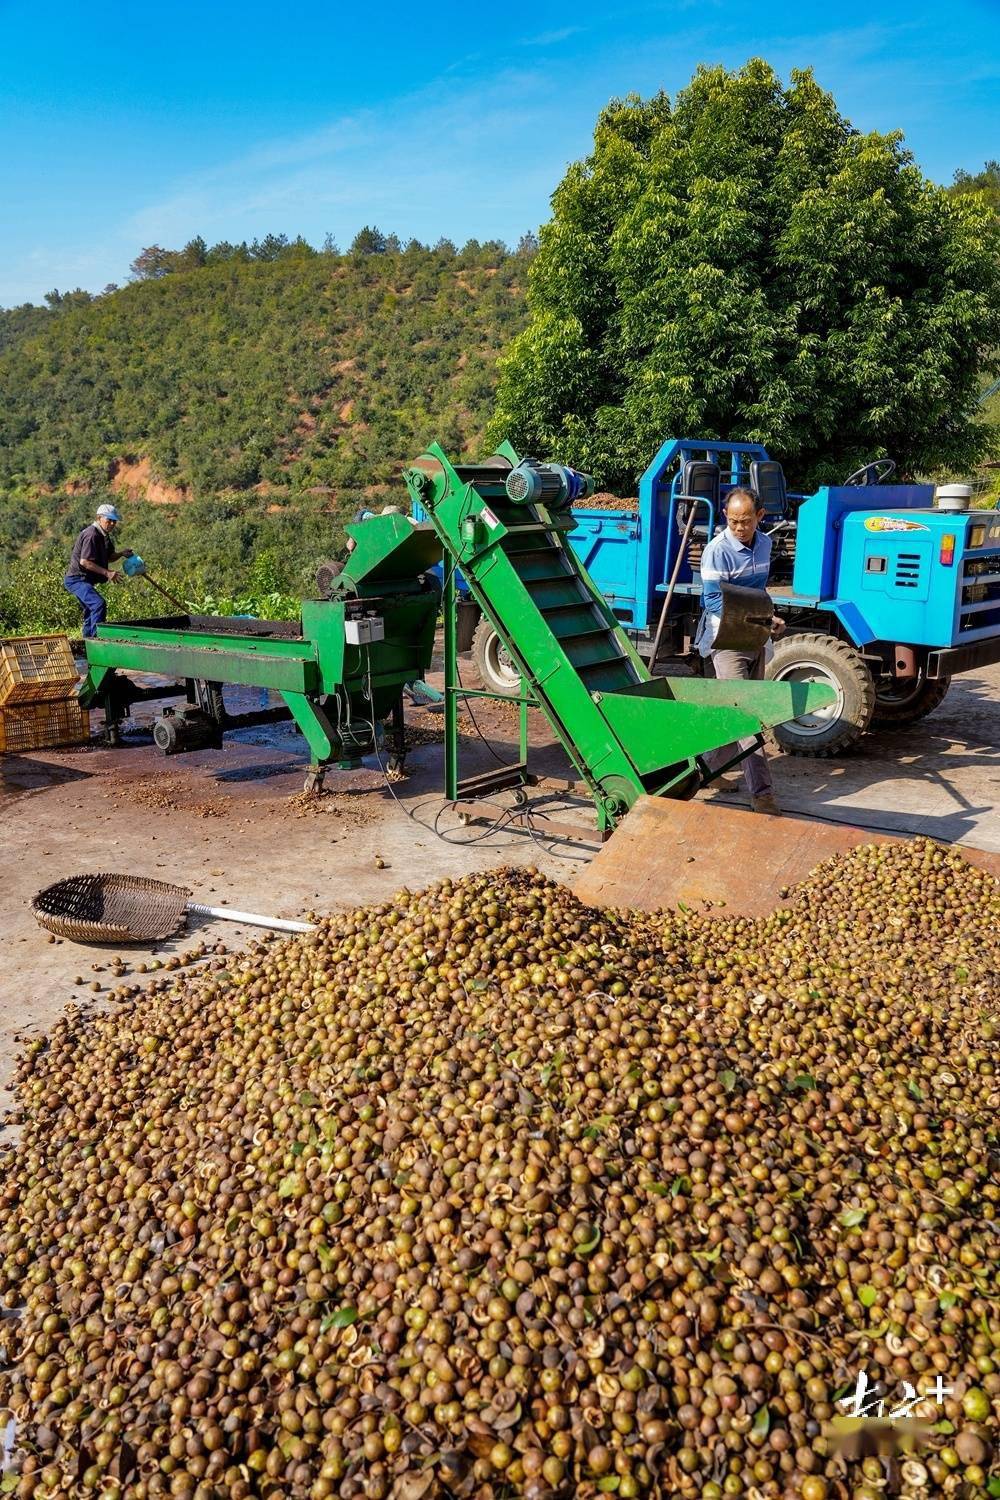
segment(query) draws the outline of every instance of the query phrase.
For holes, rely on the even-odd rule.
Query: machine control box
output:
[[[356,646],[373,644],[384,640],[385,634],[384,619],[376,614],[344,619],[345,639],[347,644]]]

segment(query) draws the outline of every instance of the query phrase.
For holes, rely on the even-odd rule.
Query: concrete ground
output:
[[[4,961],[0,974],[0,1119],[11,1098],[4,1092],[20,1042],[52,1024],[70,999],[96,1005],[117,981],[109,973],[118,951],[50,940],[33,920],[28,903],[39,889],[72,873],[107,870],[146,874],[186,886],[203,903],[291,917],[382,900],[401,888],[500,864],[532,864],[570,883],[589,850],[548,840],[540,818],[535,833],[461,825],[443,805],[443,754],[440,715],[407,709],[414,740],[407,779],[390,791],[377,767],[328,775],[328,794],[311,804],[300,797],[307,756],[303,741],[285,724],[240,732],[217,750],[166,760],[152,747],[148,730],[117,751],[93,746],[0,758],[0,858],[5,875],[0,900]],[[940,709],[910,730],[868,736],[853,754],[831,762],[775,756],[775,782],[786,808],[880,829],[913,831],[1000,852],[1000,667],[958,680]],[[568,796],[571,769],[538,716],[532,716],[533,766],[544,774],[540,792],[564,804],[559,816],[584,822],[588,804]],[[198,924],[157,950],[120,949],[128,982],[143,982],[136,965],[187,952],[197,937],[239,945],[250,931],[219,920]],[[516,711],[479,700],[474,711],[485,738],[505,761],[517,759]],[[462,774],[484,770],[496,762],[466,716]],[[149,724],[152,705],[138,707],[136,725]]]
[[[942,705],[925,719],[907,729],[868,734],[846,757],[822,761],[781,755],[775,763],[775,780],[781,802],[786,809],[888,831],[915,833],[1000,853],[1000,665],[955,679]]]

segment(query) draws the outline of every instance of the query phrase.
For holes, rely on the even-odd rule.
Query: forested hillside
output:
[[[130,283],[95,296],[79,291],[49,293],[45,305],[0,309],[0,633],[78,627],[79,607],[59,586],[72,537],[104,497],[124,504],[121,543],[136,548],[171,590],[201,607],[288,614],[311,587],[317,563],[343,545],[343,522],[361,504],[398,496],[398,471],[433,437],[460,454],[484,449],[486,425],[530,428],[551,404],[560,380],[577,381],[585,367],[562,337],[549,340],[540,385],[530,360],[516,391],[517,422],[509,413],[511,387],[496,401],[498,356],[526,326],[529,270],[536,301],[551,291],[553,247],[566,259],[560,288],[593,300],[603,281],[584,275],[571,247],[590,219],[580,214],[559,238],[566,189],[560,189],[540,258],[530,235],[512,252],[501,243],[425,246],[365,228],[345,255],[273,234],[251,244],[209,246],[197,238],[178,251],[149,246],[135,258]],[[947,193],[1000,210],[1000,167],[991,160],[979,174],[958,173]],[[112,618],[160,607],[147,585],[136,583],[108,590]],[[640,276],[636,337],[652,336],[665,327]],[[639,469],[663,433],[659,417],[641,442],[630,427],[619,434]],[[678,359],[671,357],[660,379],[640,385],[650,401],[677,386]],[[703,358],[693,364],[702,386],[730,364]],[[608,372],[622,368],[624,345],[612,338],[605,351]],[[980,407],[988,423],[1000,423],[1000,391]],[[599,424],[615,417],[606,392],[594,410]],[[995,493],[998,469],[984,466],[978,482]],[[733,416],[724,401],[717,422],[728,432]],[[571,457],[566,439],[543,446]]]
[[[346,256],[276,239],[276,259],[228,246],[225,255],[136,261],[138,281],[100,296],[50,294],[48,309],[22,308],[0,314],[0,550],[8,566],[0,594],[1,628],[29,628],[49,606],[69,538],[105,492],[125,500],[127,517],[121,535],[190,595],[245,596],[254,571],[258,589],[299,591],[318,561],[342,543],[342,518],[394,482],[401,468],[434,437],[456,452],[477,451],[492,406],[497,353],[523,325],[525,284],[532,245],[510,253],[501,244],[398,248],[371,230]],[[118,590],[115,612],[134,612],[137,601]],[[56,611],[74,620],[76,605],[67,595]]]

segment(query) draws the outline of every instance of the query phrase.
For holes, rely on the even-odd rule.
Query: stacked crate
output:
[[[64,634],[0,639],[0,753],[16,753],[48,747],[85,742],[89,737],[89,714],[80,708],[76,694],[79,679],[68,639]]]

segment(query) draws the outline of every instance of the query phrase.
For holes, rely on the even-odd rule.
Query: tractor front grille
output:
[[[977,553],[964,560],[962,577],[959,630],[962,634],[1000,629],[1000,549],[987,553]]]
[[[986,574],[995,574],[1000,576],[1000,551],[983,554],[978,553],[966,559],[964,567],[964,578],[976,578]]]

